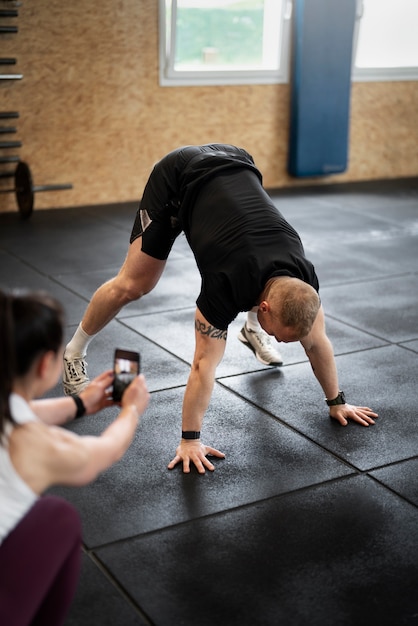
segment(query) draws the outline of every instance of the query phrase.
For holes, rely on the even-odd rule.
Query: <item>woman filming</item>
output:
[[[53,485],[81,486],[93,481],[98,475],[122,457],[132,441],[140,416],[147,407],[149,396],[143,375],[137,376],[123,394],[119,416],[98,436],[79,436],[61,427],[65,423],[84,414],[91,414],[113,404],[109,393],[114,378],[111,369],[100,375],[76,397],[37,399],[56,385],[60,378],[63,353],[63,311],[61,305],[49,295],[39,292],[4,293],[0,291],[0,623],[10,626],[43,625],[55,626],[63,623],[74,594],[79,574],[81,550],[81,527],[77,511],[64,499],[41,494]]]

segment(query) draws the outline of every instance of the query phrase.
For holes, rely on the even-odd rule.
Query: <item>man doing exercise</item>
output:
[[[104,284],[96,291],[73,338],[67,346],[64,357],[64,389],[67,394],[78,393],[88,382],[85,359],[88,343],[127,304],[150,292],[158,282],[175,239],[183,231],[192,250],[202,279],[195,317],[195,353],[183,400],[181,440],[174,458],[168,465],[170,469],[182,461],[183,471],[188,472],[192,462],[200,473],[215,468],[206,455],[224,457],[223,453],[201,442],[200,431],[213,389],[216,369],[224,354],[228,327],[240,311],[251,312],[263,331],[280,342],[300,341],[310,361],[314,373],[325,394],[331,417],[346,425],[350,419],[366,426],[373,425],[376,414],[370,408],[348,405],[340,389],[332,346],[325,332],[324,314],[318,294],[319,284],[313,265],[306,259],[300,238],[276,207],[262,185],[262,177],[251,156],[243,149],[223,143],[181,147],[171,152],[155,165],[146,185],[133,227],[127,257],[117,276]],[[251,344],[251,331],[245,324],[239,339]],[[257,345],[250,344],[257,353]]]

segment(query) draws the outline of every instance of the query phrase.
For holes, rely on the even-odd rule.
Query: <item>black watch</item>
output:
[[[331,400],[325,399],[327,405],[330,406],[341,405],[346,403],[346,401],[345,396],[343,391],[339,391],[338,395],[333,399]]]
[[[193,440],[200,439],[200,435],[201,435],[200,431],[182,431],[182,438],[188,440]]]

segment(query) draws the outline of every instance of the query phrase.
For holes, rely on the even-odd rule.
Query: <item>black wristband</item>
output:
[[[325,399],[326,403],[328,406],[341,405],[346,403],[345,396],[343,391],[339,391],[337,397],[331,400]]]
[[[72,397],[77,407],[77,411],[75,417],[75,418],[79,418],[85,415],[86,411],[86,408],[81,398],[77,395],[74,395],[70,397]]]
[[[182,438],[188,440],[193,440],[200,439],[200,431],[182,431]]]

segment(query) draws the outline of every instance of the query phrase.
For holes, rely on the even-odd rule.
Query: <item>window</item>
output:
[[[160,36],[160,84],[164,86],[195,85],[286,83],[289,79],[291,22],[292,4],[296,0],[159,0]],[[389,80],[418,80],[418,0],[356,0],[357,17],[354,35],[352,78],[356,81]]]
[[[418,0],[357,0],[357,11],[358,17],[355,35],[355,61],[353,71],[353,80],[409,80],[418,79]]]
[[[288,74],[289,35],[291,11],[291,0],[160,0],[160,81],[162,85],[236,84],[253,83],[286,82]]]

